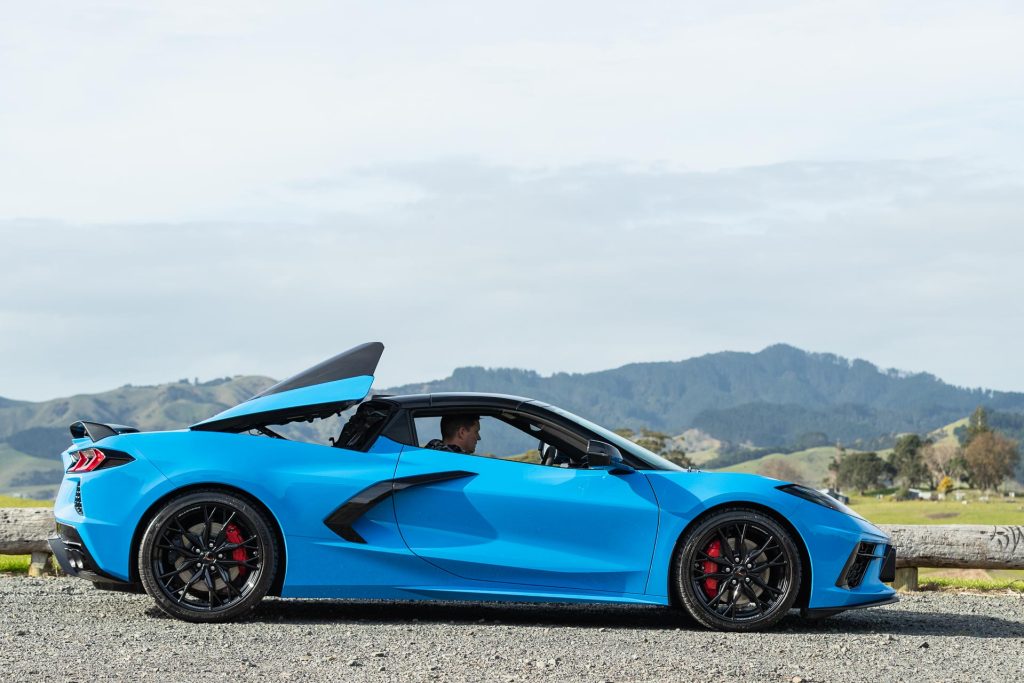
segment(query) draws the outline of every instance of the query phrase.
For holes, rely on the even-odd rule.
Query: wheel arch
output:
[[[142,516],[134,531],[131,542],[129,560],[129,581],[137,584],[140,580],[138,569],[138,557],[141,540],[151,520],[170,499],[200,490],[212,490],[225,492],[240,496],[250,501],[268,516],[278,544],[280,555],[276,574],[267,595],[280,596],[284,580],[287,562],[287,551],[280,523],[273,511],[255,495],[239,487],[219,482],[207,482],[203,483],[193,483],[171,490],[152,503]]]
[[[725,509],[738,508],[746,508],[755,510],[769,516],[791,533],[800,554],[801,568],[801,583],[794,607],[804,608],[808,606],[812,582],[812,569],[805,541],[793,524],[783,514],[763,504],[747,501],[735,500],[720,503],[703,511],[687,524],[678,535],[671,555],[668,576],[668,594],[672,605],[679,607],[679,601],[675,570],[678,554],[681,549],[683,540],[689,531],[710,515]]]

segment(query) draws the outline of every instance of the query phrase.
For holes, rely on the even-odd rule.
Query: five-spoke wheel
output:
[[[790,533],[774,519],[758,511],[744,508],[731,508],[710,514],[688,532],[677,550],[673,573],[678,597],[686,609],[697,621],[710,628],[739,631],[759,630],[776,623],[792,607],[800,588],[801,570],[800,555]]]
[[[277,542],[265,514],[245,498],[222,491],[211,490],[193,492],[171,500],[150,522],[141,542],[138,561],[139,575],[146,592],[155,599],[161,610],[175,617],[191,621],[221,621],[235,618],[253,609],[268,591],[276,572]]]

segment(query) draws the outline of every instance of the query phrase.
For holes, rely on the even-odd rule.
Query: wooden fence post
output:
[[[49,552],[31,552],[30,564],[28,570],[29,577],[37,577],[42,576],[47,573],[47,566],[51,556]]]
[[[918,567],[902,567],[895,570],[895,577],[892,585],[896,590],[903,591],[916,591],[919,589],[918,582]]]

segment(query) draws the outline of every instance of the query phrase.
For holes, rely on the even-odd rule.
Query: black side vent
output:
[[[84,516],[81,493],[81,485],[80,481],[76,483],[76,488],[74,502],[74,506],[77,513]]]
[[[875,554],[876,544],[861,541],[850,556],[836,584],[840,588],[855,588],[860,585],[872,560],[876,558]]]

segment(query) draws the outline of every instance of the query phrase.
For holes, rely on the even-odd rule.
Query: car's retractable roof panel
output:
[[[265,425],[283,424],[294,421],[328,416],[341,411],[363,400],[370,390],[376,368],[384,349],[381,342],[370,342],[348,350],[272,386],[240,404],[192,426],[192,430],[239,432]]]

